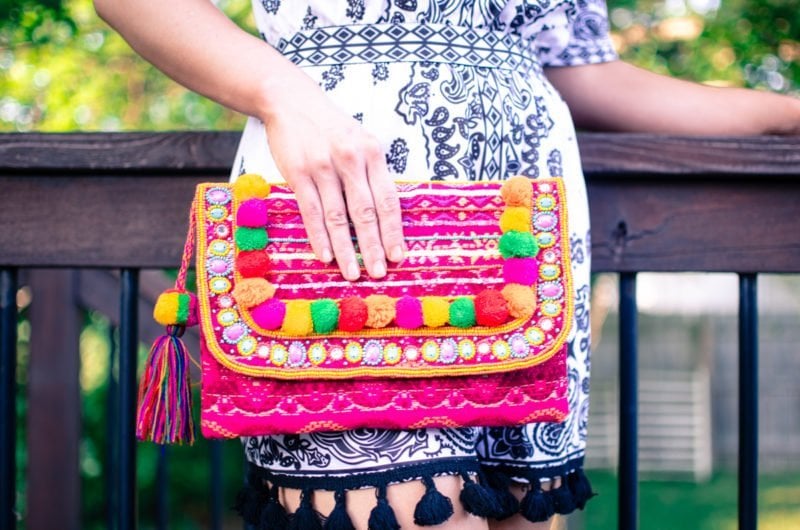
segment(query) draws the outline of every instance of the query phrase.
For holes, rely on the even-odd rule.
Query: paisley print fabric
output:
[[[264,40],[290,57],[330,96],[332,102],[364,125],[383,145],[389,171],[399,180],[500,180],[515,175],[563,178],[567,189],[576,319],[569,342],[568,368],[570,413],[565,423],[541,423],[505,428],[424,429],[412,431],[361,430],[338,433],[253,437],[243,439],[248,462],[268,471],[271,481],[282,486],[333,489],[343,487],[366,487],[437,474],[482,468],[485,473],[499,472],[521,483],[554,478],[581,468],[585,448],[589,382],[589,216],[574,128],[566,105],[544,75],[544,67],[584,65],[612,60],[616,57],[607,34],[606,7],[602,0],[253,0],[256,23]],[[231,176],[247,172],[259,173],[277,181],[282,179],[271,158],[263,124],[251,117],[244,131]],[[504,39],[518,42],[513,52],[525,56],[515,68],[506,60],[491,65],[491,49]],[[418,31],[420,24],[433,30],[423,45],[411,46],[401,33]],[[436,40],[449,27],[455,37]],[[378,46],[390,39],[392,46]]]

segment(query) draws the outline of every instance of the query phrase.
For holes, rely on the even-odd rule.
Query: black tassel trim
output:
[[[263,503],[267,498],[269,494],[269,486],[254,472],[250,472],[247,476],[246,484],[237,494],[234,506],[234,510],[250,525],[258,525],[260,521],[261,507]]]
[[[392,509],[388,502],[386,495],[386,486],[380,486],[377,491],[377,503],[371,512],[368,521],[368,530],[400,530],[400,526]]]
[[[499,512],[500,508],[497,495],[490,489],[479,483],[472,480],[468,473],[462,472],[461,474],[464,484],[459,497],[462,504],[467,512],[480,517],[488,518]]]
[[[496,498],[495,505],[497,509],[494,513],[490,515],[490,518],[500,521],[511,517],[520,511],[520,502],[509,489],[510,483],[510,479],[504,474],[496,473],[488,474],[488,482]]]
[[[297,510],[290,519],[289,530],[323,530],[321,521],[319,516],[313,508],[311,501],[313,490],[306,489],[302,492],[300,505]]]
[[[543,492],[538,480],[530,485],[530,488],[525,495],[520,503],[520,512],[524,518],[532,522],[543,522],[549,520],[555,513],[555,508],[553,502],[552,496]]]
[[[562,479],[561,485],[557,488],[552,489],[545,494],[548,495],[552,498],[555,513],[562,515],[566,515],[572,513],[576,508],[576,504],[567,483],[567,479]]]
[[[259,530],[286,530],[289,525],[289,519],[285,509],[280,503],[278,498],[279,492],[279,488],[275,485],[269,492],[268,501],[261,511],[260,517]]]
[[[433,526],[441,524],[448,520],[454,513],[453,506],[451,500],[436,489],[433,479],[429,476],[425,476],[422,480],[426,488],[426,492],[416,506],[414,513],[414,521],[417,526]]]
[[[324,525],[324,530],[356,530],[349,515],[346,508],[345,493],[342,489],[335,492],[335,505]]]
[[[588,500],[597,495],[593,490],[587,476],[585,474],[582,469],[578,469],[567,475],[567,484],[572,494],[576,508],[583,510]]]

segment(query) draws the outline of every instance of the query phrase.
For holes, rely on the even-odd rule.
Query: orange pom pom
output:
[[[505,286],[502,290],[502,294],[507,303],[509,313],[516,318],[530,318],[534,313],[536,306],[536,297],[533,289],[527,286],[512,283]]]
[[[384,295],[370,295],[365,300],[367,307],[368,314],[366,326],[373,328],[381,328],[386,326],[394,320],[395,316],[395,301],[391,297]]]
[[[277,288],[263,278],[245,278],[238,282],[235,286],[232,293],[233,297],[240,306],[247,308],[255,306],[273,297]]]
[[[515,176],[505,181],[501,189],[501,195],[507,206],[521,206],[530,208],[532,199],[532,183],[526,176]]]

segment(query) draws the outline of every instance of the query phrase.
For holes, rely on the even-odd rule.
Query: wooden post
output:
[[[78,530],[80,526],[80,500],[79,449],[81,411],[79,381],[79,355],[80,313],[75,304],[75,270],[30,270],[32,301],[30,310],[31,330],[28,394],[29,403],[28,420],[28,488],[26,516],[26,527],[30,530]]]

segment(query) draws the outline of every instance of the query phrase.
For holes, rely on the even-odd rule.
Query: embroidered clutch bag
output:
[[[170,331],[153,348],[140,389],[138,437],[160,442],[192,440],[186,354],[178,337],[183,327],[199,322],[202,339],[201,425],[205,437],[223,437],[344,430],[368,427],[403,428],[512,425],[540,421],[561,421],[567,414],[566,340],[573,316],[565,192],[561,180],[516,177],[505,182],[423,182],[398,184],[407,254],[402,264],[390,265],[384,279],[344,280],[337,268],[314,259],[294,195],[286,185],[270,185],[255,175],[243,175],[233,185],[201,184],[197,188],[187,246],[176,288],[161,295],[154,314]],[[186,291],[183,284],[194,238],[197,246],[197,297]]]

